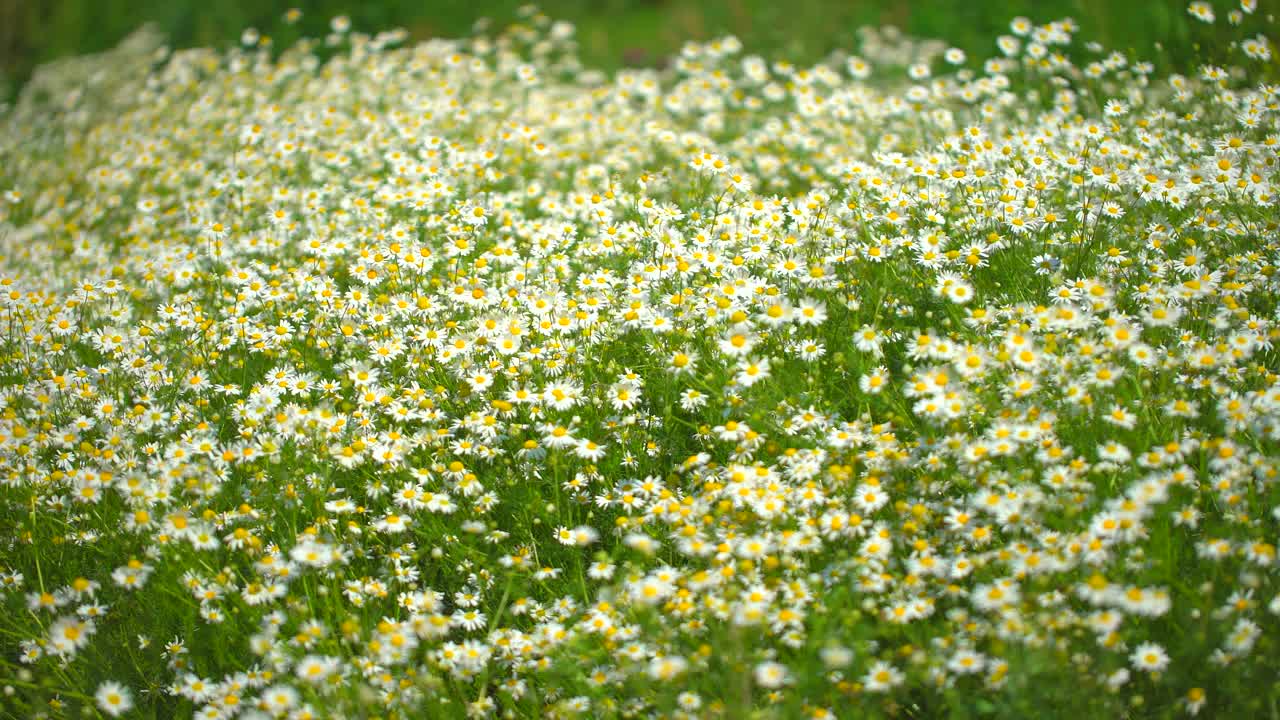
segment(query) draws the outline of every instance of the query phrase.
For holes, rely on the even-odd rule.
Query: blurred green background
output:
[[[995,36],[1007,32],[1009,19],[1022,14],[1039,23],[1071,15],[1081,26],[1086,38],[1160,62],[1182,64],[1197,57],[1196,43],[1208,43],[1222,30],[1189,21],[1184,0],[547,0],[539,5],[546,14],[577,23],[582,56],[589,65],[610,69],[627,62],[651,63],[679,48],[684,41],[734,33],[751,51],[803,61],[813,60],[836,48],[854,48],[858,26],[892,24],[912,35],[942,39],[981,59],[993,53]],[[62,56],[100,51],[112,46],[144,21],[155,22],[175,47],[219,45],[236,42],[244,28],[253,27],[284,44],[299,34],[323,36],[330,16],[347,14],[356,30],[371,31],[403,26],[416,38],[464,35],[481,16],[500,22],[514,19],[520,0],[0,0],[0,86],[0,98],[20,86],[37,64]],[[303,10],[303,18],[295,27],[284,24],[283,15],[290,6]],[[1222,26],[1228,9],[1239,6],[1233,0],[1213,0]],[[1279,0],[1261,0],[1258,14],[1273,12]],[[1164,50],[1152,49],[1158,40]]]

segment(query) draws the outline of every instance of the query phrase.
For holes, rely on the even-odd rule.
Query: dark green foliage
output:
[[[1038,22],[1071,16],[1083,27],[1083,35],[1111,48],[1136,53],[1157,62],[1186,66],[1202,56],[1197,46],[1213,43],[1216,29],[1188,21],[1185,0],[1144,0],[1140,2],[1113,2],[1106,0],[987,0],[979,3],[944,0],[798,0],[784,3],[761,0],[548,0],[541,5],[546,14],[576,22],[583,56],[589,65],[611,69],[626,64],[657,64],[684,42],[732,32],[752,51],[812,61],[837,48],[855,48],[858,26],[892,24],[916,36],[941,38],[980,59],[992,53],[994,37],[1007,31],[1009,19],[1022,14]],[[63,56],[101,51],[110,48],[142,22],[155,22],[175,46],[217,46],[235,42],[244,28],[253,27],[285,45],[300,35],[322,36],[332,15],[348,14],[356,30],[374,31],[403,26],[415,38],[464,36],[482,16],[502,23],[513,18],[521,0],[383,0],[379,2],[268,0],[0,0],[0,93],[21,85],[36,65]],[[302,19],[293,27],[283,21],[284,12],[294,4],[304,11]],[[1259,13],[1275,12],[1276,0],[1263,0]]]

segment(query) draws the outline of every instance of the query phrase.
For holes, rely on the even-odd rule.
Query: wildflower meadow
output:
[[[517,23],[414,44],[404,31],[359,32],[337,16],[326,35],[275,48],[251,30],[233,48],[172,50],[144,30],[113,51],[39,70],[0,124],[0,718],[601,718],[1280,717],[1280,364],[1280,73],[1267,9],[1193,1],[1183,19],[1236,37],[1183,68],[1094,44],[1073,21],[1012,18],[986,57],[882,27],[813,66],[760,55],[733,37],[686,45],[667,67],[602,72],[579,61],[574,26],[527,8]]]

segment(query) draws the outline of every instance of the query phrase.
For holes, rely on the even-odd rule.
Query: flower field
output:
[[[1229,8],[1192,2],[1186,21],[1234,28],[1239,41],[1194,67],[1168,69],[1089,42],[1069,19],[1042,25],[1017,17],[986,58],[882,28],[815,67],[759,57],[732,37],[686,47],[666,68],[595,72],[577,60],[573,27],[528,9],[519,25],[409,46],[402,31],[362,35],[336,17],[329,36],[274,50],[252,31],[236,49],[168,51],[144,33],[112,52],[40,73],[0,127],[0,717],[399,718],[1276,717],[1280,712],[1280,364],[1280,211],[1280,92],[1270,16],[1249,0]]]

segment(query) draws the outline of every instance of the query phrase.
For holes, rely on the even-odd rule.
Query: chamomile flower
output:
[[[1135,670],[1150,672],[1159,672],[1165,669],[1169,663],[1169,657],[1165,651],[1160,645],[1148,642],[1139,644],[1130,655],[1130,660]]]
[[[775,689],[783,687],[791,682],[791,674],[786,666],[776,662],[768,661],[756,665],[753,671],[754,680],[760,687],[768,689]]]
[[[869,692],[888,692],[903,682],[905,678],[899,670],[889,663],[882,661],[876,661],[868,669],[862,680],[864,688]]]
[[[104,713],[112,717],[117,717],[126,713],[133,708],[132,694],[128,688],[118,682],[108,681],[100,685],[94,695],[94,699],[99,709]]]

